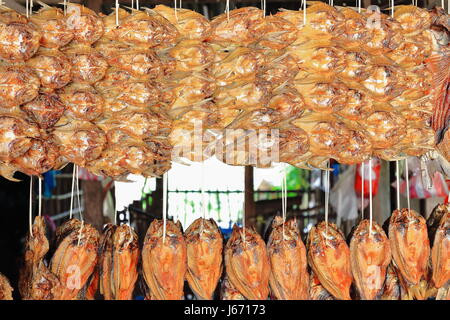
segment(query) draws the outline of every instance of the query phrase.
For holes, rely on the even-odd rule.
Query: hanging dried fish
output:
[[[331,223],[321,222],[310,230],[307,243],[308,251],[308,262],[311,268],[317,276],[322,286],[336,298],[343,300],[351,300],[350,295],[350,289],[352,282],[352,278],[350,258],[350,249],[346,243],[343,235],[336,225]]]
[[[163,232],[164,221],[160,220],[154,220],[150,225],[145,238],[142,253],[143,275],[147,285],[148,285],[152,299],[161,300],[181,300],[183,297],[183,290],[185,275],[187,268],[187,253],[186,244],[180,226],[171,221],[167,221],[165,239]]]
[[[235,288],[233,286],[229,280],[227,275],[226,274],[222,281],[221,288],[220,296],[221,300],[246,300],[244,296]]]
[[[396,268],[390,263],[386,271],[386,278],[383,287],[382,295],[381,296],[381,300],[400,300],[401,294],[400,282],[397,273]]]
[[[13,289],[10,284],[8,280],[4,275],[0,274],[0,300],[13,300],[12,295]]]
[[[381,227],[374,221],[370,227],[370,220],[362,220],[359,224],[354,233],[350,243],[350,248],[352,272],[358,292],[362,300],[375,300],[380,298],[385,281],[387,269],[391,261],[391,250],[389,240]]]
[[[394,211],[391,217],[389,225],[389,237],[391,244],[393,259],[405,280],[413,284],[418,284],[420,280],[424,277],[427,271],[427,265],[430,254],[430,248],[425,219],[413,210],[402,209]]]
[[[312,271],[309,278],[309,288],[310,286],[309,292],[310,300],[336,300],[321,284],[318,278],[314,273],[313,271]]]
[[[19,283],[19,290],[23,300],[57,300],[62,299],[63,287],[57,276],[47,268],[44,258],[48,251],[49,245],[46,235],[45,219],[41,216],[36,216],[32,228],[32,234],[28,234],[27,239],[24,260],[24,265],[20,272]]]
[[[131,227],[127,225],[121,225],[115,229],[112,241],[113,248],[112,253],[112,262],[110,278],[111,284],[111,292],[113,300],[131,300],[138,274],[137,267],[139,256],[139,249],[137,235]]]
[[[111,287],[112,255],[113,257],[113,236],[115,231],[117,227],[112,224],[108,224],[104,226],[100,241],[99,250],[99,259],[98,263],[99,273],[99,282],[100,292],[103,296],[105,300],[112,300],[113,298]]]
[[[212,300],[215,289],[222,273],[222,261],[223,239],[222,235],[217,225],[213,219],[198,218],[189,226],[185,233],[186,244],[187,248],[187,260],[188,266],[186,278],[191,288],[194,292],[197,298],[201,300]]]
[[[431,255],[432,267],[432,279],[435,287],[439,288],[450,285],[450,211],[447,211],[442,217],[438,228],[435,234]]]
[[[228,277],[232,285],[242,294],[248,299],[253,300],[263,300],[267,299],[269,292],[270,263],[265,244],[261,237],[255,230],[248,228],[244,229],[234,225],[232,234],[225,247],[225,264]]]
[[[269,281],[271,293],[277,300],[309,300],[309,275],[307,271],[307,266],[306,249],[302,241],[296,220],[289,220],[284,223],[282,217],[276,216],[272,224],[272,230],[267,245],[268,252],[271,265],[271,271]]]
[[[63,286],[63,291],[61,297],[62,300],[76,300],[80,290],[84,287],[95,268],[98,259],[99,233],[95,228],[88,224],[72,219],[75,222],[68,222],[63,225],[57,233],[58,243],[58,247],[51,261],[50,268],[52,272],[58,276]]]

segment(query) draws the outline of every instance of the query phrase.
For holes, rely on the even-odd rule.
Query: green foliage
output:
[[[290,165],[286,167],[286,182],[288,190],[306,190],[310,188],[309,179],[310,174],[308,170],[302,169]],[[274,191],[281,191],[281,185],[279,186],[275,186],[271,189]],[[287,196],[291,196],[295,194],[289,195]]]

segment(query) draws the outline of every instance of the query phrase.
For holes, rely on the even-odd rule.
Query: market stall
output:
[[[450,84],[450,3],[387,3],[384,9],[359,1],[353,5],[307,1],[285,10],[261,1],[261,7],[231,7],[227,0],[224,10],[204,5],[202,13],[183,8],[175,0],[175,6],[114,2],[95,11],[79,3],[45,4],[26,0],[22,14],[4,5],[0,6],[0,169],[7,198],[7,183],[26,184],[30,207],[21,226],[28,229],[20,257],[20,273],[11,281],[0,272],[0,299],[49,300],[188,300],[406,300],[450,300],[450,206],[448,202],[450,170],[449,158]],[[427,198],[439,203],[431,208]]]

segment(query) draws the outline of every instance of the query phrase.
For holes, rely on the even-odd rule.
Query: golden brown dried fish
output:
[[[379,299],[382,291],[386,276],[387,268],[391,261],[391,250],[389,240],[381,227],[376,222],[372,221],[372,230],[369,220],[362,220],[359,224],[354,233],[350,243],[350,249],[352,272],[358,292],[362,300],[374,300]]]
[[[223,280],[222,280],[220,296],[221,296],[221,300],[246,300],[244,296],[235,288],[233,286],[229,280],[227,275],[226,274]]]
[[[222,235],[215,221],[211,219],[198,218],[189,226],[185,233],[187,249],[187,260],[188,266],[186,278],[191,288],[199,300],[212,300],[215,289],[222,273],[222,261],[223,239]]]
[[[282,217],[276,216],[272,225],[272,230],[267,245],[269,257],[271,265],[271,271],[269,281],[271,293],[277,300],[309,300],[309,276],[307,270],[306,248],[302,241],[296,220],[291,219],[283,223]]]
[[[450,213],[448,210],[442,217],[438,228],[435,235],[431,256],[432,264],[432,279],[435,287],[440,288],[449,284],[450,282]]]
[[[19,281],[19,290],[23,300],[57,300],[61,298],[63,288],[57,276],[48,269],[44,261],[44,257],[48,251],[49,245],[46,235],[46,227],[44,218],[41,216],[37,216],[34,221],[32,228],[32,234],[28,234],[26,245],[24,261],[24,266],[20,272]]]
[[[137,265],[139,258],[139,248],[137,235],[131,227],[127,225],[120,225],[115,231],[113,237],[112,266],[110,277],[111,277],[111,292],[114,300],[131,300],[135,284],[138,277]]]
[[[62,300],[75,300],[93,272],[97,263],[99,240],[100,237],[98,231],[90,225],[83,222],[68,222],[67,225],[62,227],[60,232],[57,232],[60,242],[56,251],[51,261],[50,268],[52,272],[58,276],[63,286],[63,291],[61,297]]]
[[[450,204],[438,204],[432,211],[430,215],[427,220],[428,233],[431,244],[432,242],[433,244],[436,232],[440,225],[442,218],[445,214],[445,213],[450,212]]]
[[[401,289],[400,286],[399,279],[397,274],[396,269],[391,263],[388,267],[386,273],[386,277],[385,282],[383,287],[383,291],[381,296],[381,300],[400,300]]]
[[[4,275],[0,274],[0,300],[13,300],[12,295],[13,290],[8,280]]]
[[[344,300],[350,300],[350,288],[352,283],[352,279],[350,257],[350,249],[346,243],[342,233],[335,224],[331,223],[322,222],[311,229],[308,238],[308,263],[325,289],[331,293],[336,298]]]
[[[248,299],[253,300],[263,300],[267,299],[269,292],[270,263],[265,244],[261,237],[255,230],[248,228],[244,229],[234,225],[232,234],[225,247],[225,264],[228,277],[233,286]]]
[[[430,254],[430,247],[425,219],[413,210],[402,209],[394,211],[390,219],[389,226],[389,237],[391,245],[393,260],[398,268],[403,278],[412,285],[417,285],[426,274],[427,270],[427,265]]]
[[[110,280],[111,278],[113,242],[113,236],[116,229],[116,226],[112,224],[108,224],[104,226],[100,241],[99,252],[99,260],[98,264],[99,270],[99,282],[100,292],[104,297],[105,300],[112,300],[111,282]]]
[[[150,225],[146,235],[142,252],[143,275],[147,285],[150,289],[152,299],[161,300],[179,300],[183,298],[183,290],[185,275],[187,268],[187,253],[186,244],[180,226],[171,221],[167,221],[165,238],[163,233],[164,221],[155,219]]]
[[[310,300],[337,300],[323,287],[318,278],[312,271],[309,280],[309,285],[310,289],[309,292]]]

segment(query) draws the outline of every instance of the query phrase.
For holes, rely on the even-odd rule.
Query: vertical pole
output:
[[[254,171],[253,167],[249,166],[245,166],[245,200],[244,205],[245,219],[246,219],[245,223],[246,227],[255,226],[256,220],[256,216],[254,196]]]

